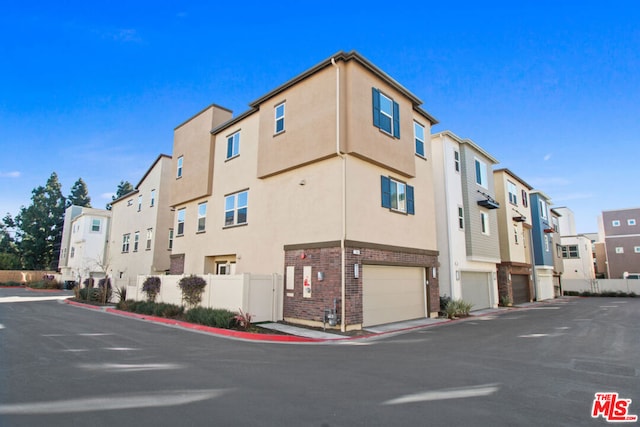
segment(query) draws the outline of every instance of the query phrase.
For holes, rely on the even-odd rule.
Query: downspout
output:
[[[340,241],[341,249],[341,331],[346,332],[346,309],[345,305],[346,295],[346,256],[345,251],[346,229],[346,158],[340,150],[340,69],[332,56],[331,63],[336,68],[336,155],[342,159],[342,219],[342,233]]]

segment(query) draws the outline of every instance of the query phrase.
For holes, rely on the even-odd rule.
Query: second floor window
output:
[[[544,200],[540,200],[539,203],[540,213],[540,217],[544,219],[548,219],[547,204]]]
[[[481,230],[482,234],[488,235],[490,234],[489,223],[489,216],[486,212],[482,212],[480,213],[481,223]]]
[[[275,108],[275,134],[282,133],[285,129],[285,104],[284,102],[280,104],[278,104]]]
[[[227,151],[226,158],[229,159],[239,155],[240,132],[236,132],[227,138]]]
[[[139,232],[135,232],[134,235],[134,244],[133,251],[136,252],[138,251],[139,246],[140,234]]]
[[[181,178],[183,173],[183,156],[179,156],[177,160],[177,167],[176,176],[177,178]]]
[[[154,189],[155,190],[151,190],[150,195],[150,207],[153,207],[155,204],[156,190]]]
[[[578,245],[565,245],[563,246],[562,247],[562,257],[565,258],[579,258],[579,250]]]
[[[425,157],[425,130],[423,126],[416,122],[414,122],[415,146],[415,153],[422,157]]]
[[[404,183],[385,176],[381,176],[381,191],[382,207],[384,207],[396,211],[414,215],[415,212],[414,205],[414,188],[411,186]]]
[[[184,234],[185,220],[185,208],[183,208],[178,210],[177,217],[177,235],[180,236]]]
[[[243,224],[247,224],[248,202],[248,191],[242,191],[225,197],[225,226],[230,226]]]
[[[464,212],[463,207],[459,206],[458,207],[458,225],[460,230],[464,230]]]
[[[208,203],[204,202],[198,205],[198,223],[197,232],[201,232],[205,231],[206,225],[206,220],[207,204]]]
[[[455,170],[456,172],[460,172],[460,152],[456,150],[454,152],[454,164]]]
[[[100,232],[101,228],[101,220],[99,219],[94,219],[92,220],[92,224],[91,231],[94,232]]]
[[[152,238],[153,234],[153,230],[154,229],[151,228],[147,229],[146,240],[146,250],[150,250],[151,248]]]
[[[379,91],[378,89],[372,87],[373,119],[374,126],[396,138],[400,138],[400,121],[399,104]]]
[[[172,227],[171,229],[169,229],[168,247],[169,250],[172,250],[173,246],[174,230]]]
[[[130,234],[125,234],[123,235],[122,248],[122,252],[125,253],[129,252],[130,238]]]
[[[139,195],[137,200],[138,202],[138,211],[141,211],[142,205],[142,195]]]
[[[517,188],[515,184],[510,181],[507,181],[507,187],[508,191],[509,201],[512,204],[517,205]]]
[[[476,183],[484,188],[488,188],[487,179],[487,164],[482,161],[476,158],[475,163]]]

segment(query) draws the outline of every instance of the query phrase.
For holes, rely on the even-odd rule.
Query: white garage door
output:
[[[395,322],[418,318],[426,317],[424,273],[424,268],[418,267],[404,267],[364,265],[363,270],[363,326],[369,326]]]
[[[466,302],[473,303],[472,310],[476,310],[488,308],[491,306],[490,302],[489,287],[490,273],[472,272],[461,272],[461,283],[462,299]]]

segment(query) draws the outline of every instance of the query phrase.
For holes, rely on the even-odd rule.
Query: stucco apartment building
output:
[[[498,267],[498,285],[500,298],[515,304],[528,302],[534,300],[532,263],[533,257],[531,211],[529,203],[529,193],[533,188],[507,168],[493,171],[496,191],[496,198],[502,207],[497,212],[501,262]]]
[[[173,230],[174,213],[169,204],[171,186],[173,182],[173,165],[171,156],[162,154],[158,156],[131,192],[111,202],[113,219],[109,243],[109,254],[108,259],[110,274],[117,285],[135,284],[138,275],[164,274],[170,270],[170,254]]]
[[[226,108],[212,105],[174,129],[173,178],[170,205],[175,209],[174,238],[170,271],[177,274],[228,273],[277,274],[283,276],[285,321],[321,326],[325,311],[336,306],[342,330],[435,315],[439,310],[438,263],[430,131],[436,120],[422,108],[420,99],[356,52],[339,52],[252,102],[249,110],[235,117]]]
[[[630,208],[624,209],[603,211],[599,219],[599,234],[606,247],[606,259],[607,277],[613,279],[624,278],[626,273],[640,273],[640,208]]]
[[[473,304],[473,310],[494,307],[498,304],[497,265],[501,263],[500,254],[498,225],[496,211],[501,207],[496,198],[492,168],[498,161],[469,139],[463,139],[448,130],[431,135],[431,143],[433,152],[434,190],[437,202],[436,217],[441,266],[440,275],[440,295],[463,300]]]
[[[106,210],[72,205],[65,210],[59,265],[61,276],[61,281],[72,281],[83,280],[89,277],[100,278],[106,276],[105,265],[107,245],[111,222],[111,212]]]

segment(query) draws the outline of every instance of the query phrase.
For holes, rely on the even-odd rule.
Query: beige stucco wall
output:
[[[527,195],[528,201],[528,188],[520,181],[505,170],[494,171],[494,178],[496,197],[501,206],[497,211],[500,248],[500,254],[502,262],[507,262],[528,263],[530,248],[528,247],[526,237],[528,234],[527,226],[531,227],[531,213],[529,203],[525,208],[522,198],[523,190]],[[508,195],[508,181],[512,182],[516,187],[517,204],[510,203]],[[526,217],[526,222],[519,222],[513,221],[513,218],[522,215]],[[517,244],[515,237],[514,228],[517,229],[518,239]]]
[[[215,127],[231,119],[232,113],[216,105],[212,105],[176,128],[174,132],[174,138],[172,168],[175,179],[172,185],[171,192],[170,204],[174,206],[201,197],[211,194],[212,182],[211,178],[213,161],[213,137],[210,132]],[[183,172],[180,178],[176,178],[178,159],[183,157]]]

